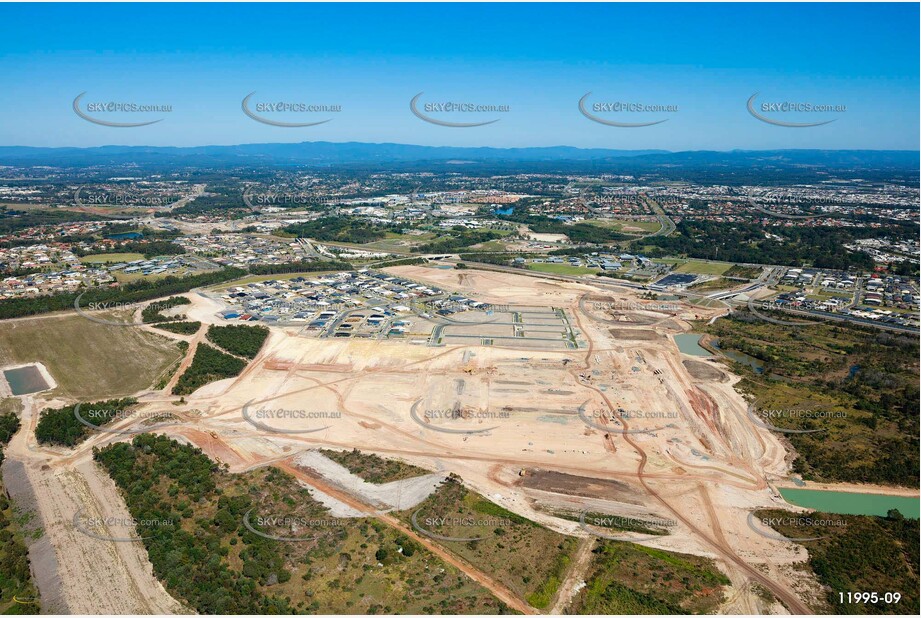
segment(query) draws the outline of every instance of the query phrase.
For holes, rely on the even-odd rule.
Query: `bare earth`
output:
[[[807,556],[797,545],[761,536],[748,525],[748,513],[759,507],[789,508],[775,488],[789,477],[788,454],[775,435],[749,422],[746,402],[732,387],[739,379],[722,366],[699,367],[700,360],[679,353],[672,336],[690,329],[686,320],[714,318],[719,310],[694,307],[668,312],[632,308],[643,302],[635,291],[472,269],[458,271],[405,265],[387,271],[499,305],[562,309],[576,334],[578,349],[515,347],[507,340],[487,346],[474,337],[466,344],[427,346],[402,341],[307,338],[274,326],[262,351],[240,376],[202,387],[181,406],[167,389],[142,393],[144,411],[171,411],[185,420],[160,432],[196,445],[237,472],[265,465],[280,465],[331,501],[398,526],[384,511],[395,506],[391,492],[363,483],[312,451],[321,447],[360,450],[397,458],[433,471],[433,475],[402,486],[401,509],[419,501],[447,473],[459,474],[469,486],[502,506],[563,533],[593,539],[578,523],[552,516],[554,507],[673,521],[670,535],[639,541],[649,546],[712,557],[732,581],[722,613],[809,613],[805,603],[816,587],[790,567]],[[90,449],[125,437],[100,433],[72,451],[29,448],[35,406],[31,402],[7,455],[25,463],[43,521],[60,565],[61,584],[70,612],[171,613],[183,610],[154,580],[141,544],[96,541],[74,530],[70,520],[77,509],[128,516],[113,484],[93,467]],[[269,429],[249,423],[242,415],[243,407],[340,413],[324,418],[290,416],[262,421]],[[561,613],[579,585],[590,542],[583,545],[552,609]],[[189,318],[213,324],[219,305],[192,293]],[[471,565],[458,566],[506,601],[510,593]],[[752,588],[757,583],[786,605],[768,605]],[[605,311],[589,299],[632,307],[629,311]],[[438,416],[444,411],[463,411],[459,418]]]
[[[154,575],[144,547],[140,542],[117,542],[96,539],[83,533],[72,524],[76,514],[107,521],[129,522],[130,516],[113,481],[94,464],[88,451],[67,461],[67,465],[49,465],[41,462],[53,459],[36,448],[34,436],[35,405],[26,400],[22,420],[23,426],[5,450],[7,460],[20,462],[32,494],[32,506],[39,516],[35,524],[42,528],[45,552],[53,547],[55,574],[41,573],[37,577],[46,612],[81,614],[141,614],[190,613],[167,593]],[[133,527],[120,525],[93,530],[116,538],[134,536]],[[38,561],[47,568],[47,561]]]

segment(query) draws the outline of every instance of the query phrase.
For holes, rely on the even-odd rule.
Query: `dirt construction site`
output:
[[[817,584],[791,566],[807,558],[801,546],[760,534],[750,525],[749,512],[760,507],[789,508],[772,484],[789,478],[789,455],[778,437],[749,420],[746,400],[732,387],[738,380],[720,361],[680,353],[673,336],[690,331],[689,320],[710,319],[726,311],[680,304],[670,307],[640,298],[638,291],[609,284],[580,283],[501,272],[404,266],[385,271],[522,313],[523,324],[537,324],[551,334],[518,346],[514,336],[491,337],[488,325],[475,337],[464,337],[461,327],[447,327],[440,345],[419,345],[404,341],[310,338],[275,326],[259,354],[239,376],[204,386],[180,402],[167,388],[138,393],[144,413],[170,412],[176,421],[153,430],[197,446],[234,472],[274,464],[291,472],[337,512],[372,515],[397,526],[387,509],[423,499],[448,472],[461,476],[467,485],[501,506],[562,533],[589,539],[592,535],[575,519],[558,517],[559,512],[596,513],[667,522],[669,534],[652,538],[631,532],[622,537],[648,546],[711,557],[732,582],[722,613],[810,613],[804,601],[817,593]],[[129,434],[97,433],[75,449],[39,448],[32,433],[40,407],[27,397],[21,430],[6,453],[41,521],[54,555],[48,562],[59,608],[78,613],[173,613],[185,611],[155,580],[141,543],[110,543],[75,533],[71,522],[76,512],[127,511],[112,482],[92,464],[92,448],[131,438]],[[316,459],[319,447],[363,451],[403,460],[432,471],[396,498],[373,494],[343,469]],[[118,579],[128,601],[88,598],[84,591],[101,577]],[[189,318],[215,324],[216,301],[192,292]],[[470,563],[462,569],[505,601],[509,593]],[[583,574],[577,561],[559,590],[570,592]],[[170,336],[190,342],[187,365],[203,333]],[[529,614],[537,611],[518,600],[510,605]],[[129,418],[112,427],[128,431],[136,422]],[[556,599],[553,611],[565,611],[565,599]],[[764,588],[777,600],[765,601]]]

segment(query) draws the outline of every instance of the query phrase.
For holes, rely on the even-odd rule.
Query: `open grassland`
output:
[[[590,220],[585,222],[590,224],[613,229],[617,231],[629,234],[649,233],[658,231],[661,227],[661,223],[657,221],[647,221],[627,219],[620,219],[610,220],[607,219],[603,220]]]
[[[710,559],[668,552],[630,543],[599,540],[586,578],[587,585],[577,594],[569,613],[605,615],[616,614],[663,614],[712,613],[723,600],[723,587],[731,582],[718,571]]]
[[[417,524],[435,535],[462,540],[439,540],[446,548],[492,575],[534,607],[544,609],[549,606],[564,577],[577,543],[575,538],[561,535],[507,510],[465,488],[460,479],[452,476],[445,480],[437,490],[414,509],[402,512],[399,516],[410,524],[415,512]]]
[[[764,322],[746,313],[736,313],[711,325],[701,324],[704,331],[719,338],[719,348],[748,354],[764,366],[762,374],[737,362],[734,370],[744,376],[736,387],[756,400],[756,415],[770,411],[769,423],[785,429],[818,431],[811,433],[786,435],[799,456],[793,462],[793,469],[808,480],[871,483],[917,486],[919,478],[919,430],[918,339],[910,335],[888,333],[846,325],[820,323],[813,326],[785,327]]]
[[[566,264],[542,263],[529,263],[527,269],[542,272],[554,274],[570,275],[574,276],[583,275],[595,275],[601,269],[573,266]]]
[[[763,269],[760,267],[744,266],[739,264],[735,264],[723,274],[728,277],[734,277],[750,279],[755,279],[762,273]]]
[[[733,286],[739,285],[739,283],[734,281],[729,280],[723,277],[717,277],[717,278],[693,284],[688,289],[697,292],[709,292],[727,289]]]
[[[419,244],[423,244],[432,240],[437,236],[433,233],[427,232],[420,234],[399,234],[392,232],[387,232],[384,239],[361,245],[351,245],[356,248],[368,251],[397,252],[406,252],[412,247]]]
[[[708,262],[696,260],[690,260],[680,264],[675,268],[674,272],[681,273],[712,275],[722,275],[732,268],[734,264],[722,262]]]
[[[166,370],[180,359],[181,353],[174,341],[134,327],[120,327],[95,323],[76,314],[22,319],[0,322],[0,364],[43,362],[59,385],[52,393],[76,399],[98,399],[128,395],[152,386]]]
[[[87,264],[95,264],[114,263],[136,261],[134,260],[144,259],[143,255],[139,253],[102,253],[83,256],[80,261]]]
[[[171,594],[201,614],[282,614],[286,613],[341,614],[405,613],[410,614],[481,614],[508,613],[508,608],[475,582],[396,529],[370,517],[336,518],[292,477],[277,469],[265,468],[242,474],[228,474],[199,450],[161,436],[140,435],[131,444],[121,443],[105,448],[95,456],[121,489],[133,518],[150,523],[137,531],[144,540],[155,572]],[[299,540],[281,541],[268,536]]]
[[[0,416],[4,415],[13,414],[17,416],[21,414],[23,408],[21,400],[17,397],[9,397],[0,399]]]

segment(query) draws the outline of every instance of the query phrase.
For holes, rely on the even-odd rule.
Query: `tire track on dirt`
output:
[[[644,473],[648,460],[645,450],[636,443],[631,435],[626,432],[628,425],[626,419],[621,419],[624,430],[621,435],[625,441],[640,457],[636,475],[643,488],[690,530],[725,559],[733,564],[753,579],[769,590],[793,613],[807,615],[813,613],[800,599],[784,587],[765,576],[738,556],[728,544],[723,537],[716,520],[713,520],[715,538],[707,534],[678,509],[673,506],[656,490],[650,485]],[[589,370],[593,348],[592,339],[586,335],[588,345],[582,370]],[[613,405],[603,391],[589,384],[582,384],[587,388],[596,392],[613,410]],[[574,312],[575,319],[580,329],[585,334],[579,314]],[[572,368],[574,377],[578,377],[578,368]]]

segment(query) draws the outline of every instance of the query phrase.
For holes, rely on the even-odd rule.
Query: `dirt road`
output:
[[[42,451],[29,449],[29,441],[34,440],[35,405],[26,400],[20,429],[5,450],[6,459],[22,464],[19,482],[28,484],[37,521],[47,541],[42,544],[42,551],[54,552],[54,560],[47,561],[38,556],[36,562],[44,565],[53,564],[57,573],[37,578],[42,598],[52,599],[58,607],[42,607],[46,610],[80,614],[181,614],[190,612],[168,594],[154,575],[143,544],[139,542],[120,542],[95,538],[82,531],[88,530],[100,537],[134,537],[132,520],[113,481],[92,462],[90,453],[68,466],[53,466],[53,457]],[[82,527],[73,526],[76,515]]]
[[[299,480],[363,513],[387,524],[416,541],[444,561],[456,568],[487,589],[495,596],[513,609],[524,614],[532,615],[540,612],[526,603],[502,584],[466,561],[456,556],[426,537],[419,534],[412,528],[393,516],[379,511],[373,507],[360,501],[352,495],[335,487],[289,463],[285,462],[276,466],[291,474]]]

